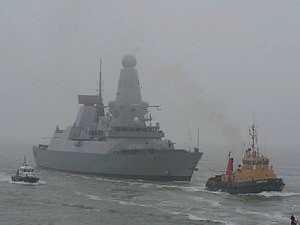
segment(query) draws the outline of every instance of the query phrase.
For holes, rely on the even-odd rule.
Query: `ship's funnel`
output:
[[[227,166],[226,171],[226,175],[231,175],[231,174],[233,171],[233,158],[230,158],[229,157]]]
[[[138,73],[135,67],[137,63],[136,58],[132,55],[127,55],[123,57],[122,62],[123,67],[120,72],[120,74],[117,91],[116,97],[115,101],[110,102],[109,105],[110,109],[109,110],[112,115],[117,119],[117,126],[145,126],[144,116],[147,112],[148,103],[142,101]]]

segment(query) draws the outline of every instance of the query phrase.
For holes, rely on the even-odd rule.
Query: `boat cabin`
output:
[[[34,171],[35,170],[31,167],[26,165],[27,166],[21,166],[17,171],[17,176],[26,177],[33,177],[35,176]]]

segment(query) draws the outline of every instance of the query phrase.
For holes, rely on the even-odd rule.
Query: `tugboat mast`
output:
[[[249,134],[251,136],[252,142],[251,147],[253,151],[254,155],[256,151],[257,149],[257,156],[259,156],[259,150],[255,145],[256,142],[257,144],[257,133],[255,124],[253,121],[253,125],[250,127]]]

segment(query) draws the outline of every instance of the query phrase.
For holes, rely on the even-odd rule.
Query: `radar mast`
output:
[[[97,117],[99,120],[99,116],[104,116],[104,107],[102,95],[102,59],[100,56],[99,73],[99,94],[98,92],[99,97],[99,101],[97,105],[96,104],[97,110]]]

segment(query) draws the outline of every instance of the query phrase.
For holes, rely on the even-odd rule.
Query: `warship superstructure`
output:
[[[277,177],[273,169],[273,166],[269,166],[269,159],[265,156],[260,153],[258,147],[256,147],[257,139],[256,127],[254,122],[249,131],[252,141],[251,146],[247,149],[243,159],[243,164],[238,166],[237,170],[233,171],[233,158],[231,158],[230,153],[225,174],[209,178],[206,184],[207,189],[211,191],[216,191],[221,190],[232,194],[236,194],[257,193],[265,191],[282,191],[285,185],[282,179]]]
[[[115,101],[108,102],[108,106],[104,106],[101,93],[101,68],[100,70],[99,95],[78,95],[78,102],[82,105],[77,117],[75,123],[63,130],[57,127],[50,141],[49,145],[41,145],[33,146],[33,153],[37,166],[72,172],[82,173],[97,174],[103,176],[164,181],[190,181],[190,180],[203,153],[197,148],[192,152],[182,149],[175,149],[175,143],[170,140],[164,139],[164,133],[160,128],[159,122],[152,126],[152,117],[149,113],[149,108],[159,106],[151,106],[146,102],[142,100],[137,70],[135,68],[137,62],[135,57],[131,55],[125,55],[122,60],[123,69],[121,69]]]

